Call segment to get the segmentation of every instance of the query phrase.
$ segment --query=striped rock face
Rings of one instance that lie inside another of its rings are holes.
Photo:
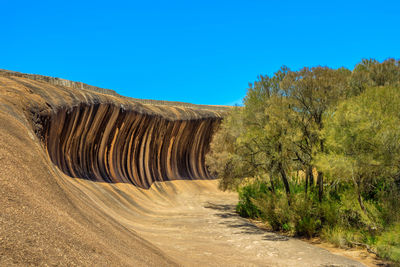
[[[68,176],[100,181],[117,183],[119,182],[130,183],[143,188],[149,188],[154,181],[160,181],[182,179],[208,179],[212,178],[207,170],[204,159],[210,142],[213,131],[219,123],[220,119],[210,117],[182,120],[172,120],[159,115],[141,114],[131,109],[125,109],[112,104],[82,104],[71,108],[61,108],[47,116],[40,118],[44,123],[41,134],[51,159]]]
[[[209,179],[213,178],[208,171],[205,162],[205,155],[208,150],[212,135],[228,108],[221,106],[192,105],[188,103],[133,99],[120,96],[112,90],[104,89],[60,79],[36,75],[30,75],[0,70],[0,74],[12,89],[22,95],[27,119],[32,121],[33,130],[42,142],[51,160],[62,172],[71,177],[88,179],[93,181],[117,183],[129,183],[142,188],[149,188],[153,182],[160,181],[190,179]]]

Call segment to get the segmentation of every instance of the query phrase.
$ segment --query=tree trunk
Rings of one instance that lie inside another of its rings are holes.
[[[308,181],[310,185],[310,191],[312,186],[313,188],[314,184],[314,175],[312,171],[312,166],[308,166],[308,170],[307,168],[308,173],[309,174],[307,174],[309,178],[308,177]]]
[[[319,202],[322,202],[323,194],[323,173],[319,171],[317,172],[318,174],[317,178],[318,188]],[[320,146],[321,152],[324,152],[324,142],[321,138],[320,142]],[[320,129],[322,129],[322,122],[321,125]]]
[[[323,174],[322,172],[318,172],[317,182],[318,186],[318,190],[319,202],[322,202],[323,192]]]
[[[274,182],[272,177],[270,177],[271,189],[272,193],[275,194],[275,187]]]
[[[359,204],[362,210],[366,215],[367,213],[365,207],[363,203],[362,198],[360,192],[359,188],[358,190],[357,188],[358,200]]]
[[[358,183],[354,177],[352,177],[353,182],[357,193],[357,199],[361,208],[365,215],[366,213],[367,217],[368,215],[366,211],[365,207],[362,200],[361,192],[359,182]]]
[[[314,181],[313,177],[312,166],[308,166],[306,170],[306,182],[305,189],[306,197],[308,192],[308,188],[310,189],[310,193],[311,192]]]
[[[279,163],[279,169],[282,179],[283,183],[284,183],[286,194],[287,194],[288,204],[290,207],[290,188],[287,177],[285,170],[284,171],[283,167],[281,163]]]

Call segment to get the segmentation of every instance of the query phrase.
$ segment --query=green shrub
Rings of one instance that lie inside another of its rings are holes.
[[[379,236],[377,237],[376,248],[377,251],[379,256],[388,260],[389,260],[400,263],[400,223],[399,223],[391,227],[390,228]]]
[[[267,222],[273,230],[278,231],[288,231],[292,230],[293,226],[292,221],[292,211],[288,205],[287,199],[285,194],[281,190],[277,190],[274,194],[270,193],[268,194],[264,194],[262,198],[253,198],[252,201],[257,207],[261,214],[260,218]]]
[[[318,236],[340,247],[345,248],[364,244],[375,250],[380,257],[395,262],[400,262],[400,248],[399,195],[396,188],[390,190],[382,187],[377,189],[364,200],[365,211],[362,210],[355,196],[354,187],[339,185],[334,188],[334,193],[328,191],[322,201],[319,202],[316,188],[309,190],[307,195],[301,190],[299,185],[291,184],[292,192],[290,198],[290,206],[288,202],[288,198],[282,184],[277,183],[274,194],[265,182],[255,180],[239,188],[239,202],[237,206],[237,211],[242,217],[258,218],[264,220],[274,231],[284,231],[299,236],[309,237]]]
[[[321,224],[320,211],[318,205],[308,198],[305,198],[303,194],[298,194],[298,196],[294,197],[295,200],[292,205],[292,209],[295,215],[293,218],[293,222],[295,226],[295,234],[300,236],[304,236],[310,238],[317,234],[321,228]]]
[[[252,201],[252,199],[262,199],[265,194],[267,193],[268,189],[267,185],[263,182],[259,181],[254,182],[243,186],[238,189],[239,197],[239,202],[236,207],[236,211],[238,212],[240,216],[248,218],[258,218],[262,217],[261,211],[258,208]]]
[[[341,248],[346,248],[353,247],[355,243],[360,243],[361,239],[362,239],[361,235],[358,235],[355,230],[347,229],[340,226],[337,226],[333,227],[324,227],[321,232],[321,238]]]
[[[380,217],[382,221],[385,225],[390,225],[400,221],[400,206],[399,204],[400,200],[400,196],[397,185],[393,184],[381,190],[377,194],[377,198],[378,200],[376,204],[377,209],[380,213]]]
[[[328,199],[319,204],[319,210],[321,218],[321,223],[326,226],[332,227],[338,224],[338,223],[340,216],[340,209],[341,207],[339,199],[335,197],[336,198]]]

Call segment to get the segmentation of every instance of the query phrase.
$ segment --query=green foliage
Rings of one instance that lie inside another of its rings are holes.
[[[256,205],[260,213],[260,218],[265,221],[270,225],[273,230],[278,231],[291,231],[294,226],[292,223],[292,213],[290,209],[286,200],[285,194],[282,189],[278,189],[275,194],[265,194],[260,198],[252,198],[252,202]]]
[[[382,257],[386,259],[391,260],[396,262],[400,262],[400,224],[396,224],[383,233],[379,236],[377,238],[376,246],[378,254]]]
[[[320,204],[317,192],[312,192],[306,199],[304,193],[300,191],[301,185],[292,183],[293,192],[299,192],[292,196],[292,201],[289,207],[282,184],[277,184],[276,193],[272,193],[267,183],[259,180],[255,180],[239,188],[239,202],[237,210],[241,216],[260,219],[267,223],[273,230],[287,232],[300,236],[310,237],[318,236],[340,247],[346,248],[363,244],[372,248],[383,258],[394,261],[399,261],[400,235],[400,223],[384,228],[384,219],[374,221],[380,224],[381,229],[370,229],[371,218],[365,215],[354,196],[354,190],[351,186],[339,185],[334,194],[329,193]],[[378,207],[384,205],[386,196],[378,193],[380,197],[372,201],[366,201],[366,209],[378,218],[382,218],[382,211]]]
[[[313,236],[318,233],[321,228],[322,224],[322,219],[323,215],[321,212],[318,202],[314,202],[309,199],[306,199],[301,197],[297,197],[295,204],[292,211],[296,214],[294,221],[295,227],[295,233],[300,236],[305,236],[309,238]]]
[[[328,155],[321,154],[321,161],[325,164],[320,164],[320,168],[326,169],[334,173],[336,177],[348,177],[360,175],[378,177],[382,175],[387,176],[394,176],[398,171],[398,167],[395,163],[400,159],[400,88],[387,87],[381,88],[374,87],[367,90],[364,94],[341,103],[337,109],[326,114],[324,121],[326,125],[325,130],[326,143],[329,149]],[[333,160],[336,164],[326,164]]]
[[[258,218],[262,216],[260,211],[257,206],[253,203],[252,199],[258,199],[262,198],[264,194],[268,193],[268,188],[266,184],[259,181],[248,184],[239,188],[238,190],[239,196],[239,203],[237,204],[236,211],[243,217]]]
[[[341,103],[337,108],[325,117],[325,133],[327,152],[319,154],[316,163],[317,167],[334,178],[353,185],[355,194],[364,215],[369,218],[371,227],[377,227],[383,223],[380,218],[385,217],[385,221],[391,220],[389,216],[377,211],[387,209],[389,202],[384,205],[377,206],[364,203],[364,200],[371,200],[376,202],[378,198],[377,193],[382,192],[388,196],[393,195],[393,191],[388,194],[388,188],[396,188],[395,182],[400,172],[400,89],[395,87],[375,87],[366,89],[364,93]],[[380,201],[386,201],[385,197]]]
[[[321,234],[321,238],[330,242],[338,247],[343,248],[345,248],[354,247],[355,242],[357,245],[362,239],[361,235],[357,233],[358,232],[352,229],[346,228],[345,228],[341,226],[336,226],[332,227],[326,227],[322,229]]]
[[[304,68],[294,72],[284,66],[271,77],[260,75],[254,84],[250,84],[244,102],[245,106],[232,109],[214,135],[206,161],[210,171],[220,178],[220,189],[239,190],[238,212],[241,216],[262,219],[275,230],[290,232],[296,235],[310,237],[318,235],[340,246],[369,245],[383,257],[399,261],[399,236],[395,232],[400,224],[400,60],[389,59],[381,62],[371,59],[364,59],[351,71],[345,68],[333,69],[326,67]]]
[[[369,87],[380,86],[399,86],[400,80],[400,60],[388,59],[381,63],[373,59],[363,59],[360,63],[356,65],[349,80],[349,90],[348,94],[355,96],[360,94],[365,91],[365,89]]]
[[[243,129],[242,108],[234,107],[222,122],[217,132],[213,135],[213,139],[210,145],[210,151],[206,156],[205,160],[208,167],[213,174],[221,178],[220,188],[224,190],[229,189],[231,190],[236,189],[242,178],[253,174],[242,172],[245,168],[245,162],[241,161],[239,156],[235,152],[235,141],[241,134],[244,128]]]

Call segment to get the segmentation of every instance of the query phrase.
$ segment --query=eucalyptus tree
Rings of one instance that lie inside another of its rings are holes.
[[[245,177],[252,175],[249,170],[249,169],[240,158],[242,158],[236,152],[236,140],[243,132],[245,130],[243,124],[243,109],[240,107],[233,107],[231,111],[227,114],[218,129],[214,134],[210,146],[210,150],[206,155],[205,160],[210,172],[221,180],[219,185],[222,190],[228,190],[226,189],[234,190],[237,184]]]
[[[327,149],[326,153],[320,153],[317,162],[318,168],[330,173],[333,177],[353,184],[361,209],[366,212],[362,197],[375,187],[379,179],[392,191],[395,184],[399,182],[400,176],[400,87],[375,87],[366,89],[364,93],[341,103],[337,109],[326,114],[324,120],[326,125],[325,134]]]
[[[285,96],[290,99],[291,104],[290,108],[294,112],[296,120],[294,124],[301,131],[301,137],[294,140],[297,147],[296,153],[296,159],[302,163],[307,173],[306,185],[309,182],[312,186],[313,178],[312,172],[315,153],[324,152],[324,139],[321,133],[324,127],[324,123],[322,119],[325,112],[337,104],[340,100],[345,98],[347,94],[348,86],[347,80],[351,73],[348,69],[342,68],[336,70],[325,67],[315,67],[313,68],[304,68],[295,72],[289,72],[282,81],[280,86],[283,91]],[[318,170],[317,182],[319,195],[320,202],[323,196],[323,172]]]
[[[288,176],[288,172],[291,168],[292,161],[289,155],[290,151],[290,140],[289,133],[292,127],[288,126],[288,117],[286,112],[290,110],[286,108],[288,100],[280,88],[280,84],[290,70],[284,66],[271,77],[265,76],[260,76],[259,80],[252,86],[249,89],[244,102],[244,124],[246,129],[237,141],[237,151],[243,158],[243,160],[248,160],[257,172],[265,174],[269,177],[271,185],[272,192],[275,191],[274,181],[277,177],[281,177],[290,204],[290,189]]]
[[[352,72],[349,82],[350,91],[351,95],[355,96],[360,94],[366,90],[366,88],[376,86],[398,86],[400,83],[400,60],[396,60],[392,58],[389,58],[382,62],[380,62],[374,59],[364,59],[359,63],[357,64]]]
[[[263,76],[259,76],[257,81],[253,84],[249,84],[249,88],[246,96],[244,100],[244,107],[230,113],[223,122],[220,129],[215,135],[211,144],[211,150],[206,159],[211,171],[216,172],[221,179],[221,187],[225,189],[234,184],[237,179],[233,177],[243,177],[268,176],[271,184],[271,191],[275,192],[275,182],[278,176],[282,180],[288,197],[290,193],[288,177],[288,171],[292,162],[288,154],[289,135],[288,134],[291,128],[287,126],[287,117],[284,112],[290,110],[279,108],[283,105],[287,105],[287,100],[280,88],[280,84],[289,70],[283,66],[273,77]]]

